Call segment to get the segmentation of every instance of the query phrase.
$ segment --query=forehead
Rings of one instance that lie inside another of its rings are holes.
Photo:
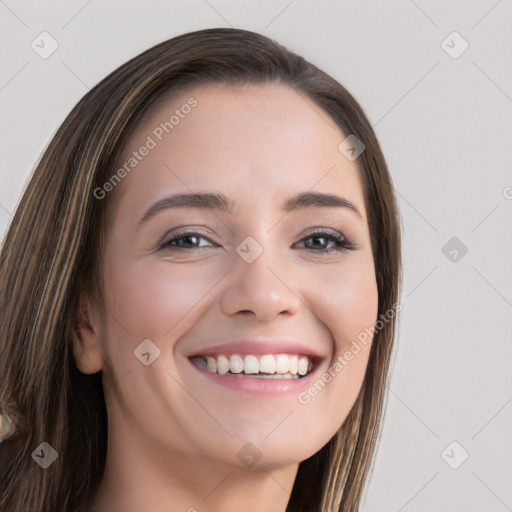
[[[245,203],[256,207],[256,198],[261,205],[273,202],[281,204],[283,195],[288,190],[290,194],[311,190],[349,195],[364,216],[363,193],[357,163],[347,159],[337,148],[346,136],[325,111],[304,95],[283,84],[274,83],[239,87],[220,85],[194,87],[175,96],[161,99],[147,111],[128,140],[120,159],[119,166],[125,165],[129,171],[121,184],[123,195],[133,200],[135,195],[143,202],[152,201],[170,191],[187,192],[209,190],[221,190],[238,202],[245,198]]]

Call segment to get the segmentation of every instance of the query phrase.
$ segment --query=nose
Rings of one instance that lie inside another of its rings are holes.
[[[221,293],[220,302],[222,311],[227,315],[241,314],[254,316],[258,320],[265,322],[271,321],[279,315],[295,315],[303,303],[298,295],[297,286],[298,277],[290,265],[283,261],[284,255],[280,256],[281,262],[276,254],[265,248],[262,253],[253,261],[249,263],[237,255],[235,262],[235,267],[229,274],[229,281]]]

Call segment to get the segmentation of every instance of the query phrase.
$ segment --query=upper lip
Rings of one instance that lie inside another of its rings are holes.
[[[224,355],[239,354],[253,354],[257,355],[274,354],[292,354],[305,355],[311,358],[318,358],[322,357],[318,352],[303,343],[294,340],[278,339],[248,339],[244,340],[237,340],[224,343],[202,349],[189,356],[190,357],[210,356],[224,354]]]

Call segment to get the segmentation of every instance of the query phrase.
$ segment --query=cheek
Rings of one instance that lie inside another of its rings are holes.
[[[123,380],[125,389],[123,401],[136,411],[140,402],[145,407],[150,407],[148,397],[157,389],[162,390],[155,399],[164,401],[155,410],[167,406],[165,400],[166,390],[173,387],[173,381],[161,369],[165,367],[174,371],[175,361],[173,353],[180,337],[197,322],[204,308],[208,306],[209,292],[218,280],[218,274],[200,270],[197,266],[173,265],[165,261],[150,261],[146,257],[146,261],[126,264],[120,261],[111,271],[106,286],[108,302],[108,323],[104,332],[104,342],[106,377],[117,383],[129,372],[130,378]],[[134,352],[145,339],[151,340],[160,350],[159,357],[147,368],[136,359]],[[174,392],[178,397],[180,390],[177,386]]]
[[[349,350],[353,340],[357,340],[358,336],[374,325],[377,318],[378,308],[378,292],[372,260],[367,258],[363,259],[354,259],[334,270],[330,269],[323,280],[323,285],[319,286],[315,298],[316,302],[315,309],[333,336],[335,345],[335,350],[339,354]]]
[[[177,332],[183,331],[183,325],[190,322],[189,317],[194,318],[194,310],[202,307],[207,299],[208,292],[218,279],[218,275],[202,271],[195,266],[178,265],[163,261],[151,262],[146,261],[131,265],[129,269],[118,268],[112,276],[109,285],[112,291],[113,309],[119,321],[130,333],[132,338],[160,340],[175,328]],[[176,338],[171,334],[171,338]]]
[[[344,421],[353,405],[361,388],[366,370],[372,342],[372,331],[368,330],[375,326],[378,312],[378,292],[372,258],[354,258],[345,265],[341,265],[334,272],[332,268],[326,271],[322,286],[318,286],[313,297],[314,302],[311,308],[321,320],[332,337],[333,349],[332,359],[328,363],[323,371],[305,392],[300,394],[299,401],[313,417],[323,416],[325,429],[332,435]]]

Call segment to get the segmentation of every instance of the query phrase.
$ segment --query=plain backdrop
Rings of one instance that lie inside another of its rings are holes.
[[[398,194],[404,226],[404,282],[399,340],[393,364],[380,446],[366,494],[363,512],[504,512],[512,510],[512,150],[512,0],[453,1],[399,0],[381,1],[271,0],[259,1],[198,0],[184,1],[27,1],[0,0],[0,42],[2,49],[0,72],[0,236],[4,234],[31,173],[46,144],[74,105],[91,87],[124,62],[157,43],[181,33],[204,28],[232,26],[256,31],[274,38],[318,65],[347,87],[364,108],[381,143]]]

